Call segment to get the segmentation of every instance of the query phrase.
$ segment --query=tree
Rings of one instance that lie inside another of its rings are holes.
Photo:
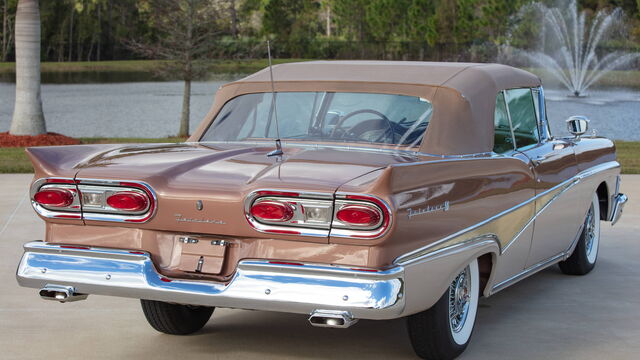
[[[10,130],[11,135],[36,135],[46,133],[45,119],[42,108],[40,80],[40,18],[38,0],[19,0],[16,16],[15,35],[16,59],[16,92],[14,112]]]
[[[158,74],[165,74],[178,75],[184,82],[183,103],[178,136],[189,136],[191,81],[206,74],[206,65],[203,61],[211,56],[211,50],[213,49],[217,25],[216,20],[217,10],[212,6],[211,1],[203,0],[147,0],[140,2],[141,10],[147,14],[150,25],[158,36],[151,41],[137,40],[129,41],[128,46],[134,51],[149,58],[169,60],[156,69]]]
[[[271,0],[264,6],[263,25],[263,29],[265,33],[275,35],[276,39],[283,41],[289,47],[288,49],[292,56],[303,56],[303,53],[310,41],[320,33],[321,26],[318,14],[320,7],[319,3],[312,0]]]
[[[0,61],[7,61],[9,54],[11,50],[11,46],[13,42],[12,21],[15,14],[14,12],[10,11],[10,9],[15,9],[16,0],[3,0],[2,7],[2,44],[0,50]]]
[[[367,5],[365,18],[372,35],[377,40],[386,41],[394,38],[398,39],[402,39],[406,38],[406,17],[407,9],[410,4],[410,0],[371,0]]]
[[[332,8],[337,26],[342,35],[351,40],[355,40],[364,41],[368,40],[369,35],[369,31],[366,19],[366,7],[369,2],[368,0],[333,0],[333,6]]]

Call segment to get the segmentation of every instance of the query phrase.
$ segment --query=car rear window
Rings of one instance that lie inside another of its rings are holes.
[[[280,92],[275,94],[275,108],[273,104],[272,93],[245,94],[234,98],[225,104],[203,136],[200,141],[247,141],[277,138],[276,115],[281,139],[315,142],[335,142],[381,144],[409,147],[419,146],[432,116],[432,104],[425,99],[412,96],[389,94],[338,92]]]

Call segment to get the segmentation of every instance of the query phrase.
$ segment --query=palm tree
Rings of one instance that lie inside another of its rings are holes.
[[[36,135],[46,133],[45,121],[42,108],[40,81],[40,17],[38,0],[19,0],[16,16],[15,31],[16,71],[16,92],[14,112],[10,130],[11,135]]]

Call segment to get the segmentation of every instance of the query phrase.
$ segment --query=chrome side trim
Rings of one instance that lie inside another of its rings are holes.
[[[519,273],[493,286],[491,290],[491,294],[494,294],[499,291],[527,277],[532,275],[541,270],[553,264],[563,260],[565,253],[563,250],[563,252],[552,257],[535,264]]]
[[[147,252],[84,247],[76,247],[35,242],[24,245],[25,251],[16,274],[18,282],[21,286],[37,288],[54,285],[72,287],[76,293],[139,298],[186,304],[310,314],[319,309],[330,311],[342,311],[351,313],[354,319],[388,319],[400,317],[405,305],[404,268],[399,267],[371,272],[327,265],[313,264],[293,265],[275,264],[262,260],[244,260],[239,263],[235,274],[228,283],[175,279],[170,279],[162,275],[156,269]]]
[[[545,206],[535,213],[531,219],[527,222],[522,230],[501,249],[501,255],[508,249],[513,242],[539,215],[543,211],[562,194],[586,178],[598,173],[604,171],[620,167],[620,164],[616,161],[611,161],[603,163],[587,169],[557,185],[515,206],[505,210],[480,222],[443,238],[433,243],[409,252],[398,257],[393,262],[393,264],[400,264],[404,265],[417,260],[431,252],[431,249],[441,244],[479,228],[497,219],[537,200],[559,189],[563,189],[550,200]]]
[[[622,214],[624,206],[627,202],[628,198],[625,194],[619,193],[615,196],[613,207],[611,215],[608,221],[610,221],[612,226],[615,225],[620,218]]]

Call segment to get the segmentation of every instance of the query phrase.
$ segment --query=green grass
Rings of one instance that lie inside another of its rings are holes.
[[[41,64],[41,71],[44,73],[67,72],[151,72],[160,64],[164,62],[160,60],[128,60],[126,61],[75,62],[45,62]],[[246,74],[255,72],[266,67],[268,63],[266,59],[254,59],[250,60],[211,60],[208,67],[210,72],[216,74]],[[11,62],[0,62],[0,74],[4,73],[9,74],[15,72],[15,63]],[[274,64],[301,61],[305,61],[302,59],[274,59]]]
[[[28,158],[23,147],[18,148],[0,148],[0,173],[32,173],[33,169],[31,163]]]
[[[32,173],[33,169],[24,147],[17,147],[13,148],[0,148],[0,173]],[[130,143],[177,143],[185,140],[185,138],[171,137],[167,138],[79,138],[83,144],[107,144]]]
[[[634,142],[616,141],[617,154],[618,160],[622,166],[622,174],[640,174],[640,142]]]
[[[0,173],[29,173],[33,172],[31,164],[22,146],[18,148],[0,148]],[[617,153],[618,161],[622,164],[622,174],[640,174],[640,142],[636,142],[616,141]],[[85,144],[133,143],[165,143],[169,142],[174,143],[184,141],[184,138],[171,137],[169,138],[80,138],[81,142]]]

